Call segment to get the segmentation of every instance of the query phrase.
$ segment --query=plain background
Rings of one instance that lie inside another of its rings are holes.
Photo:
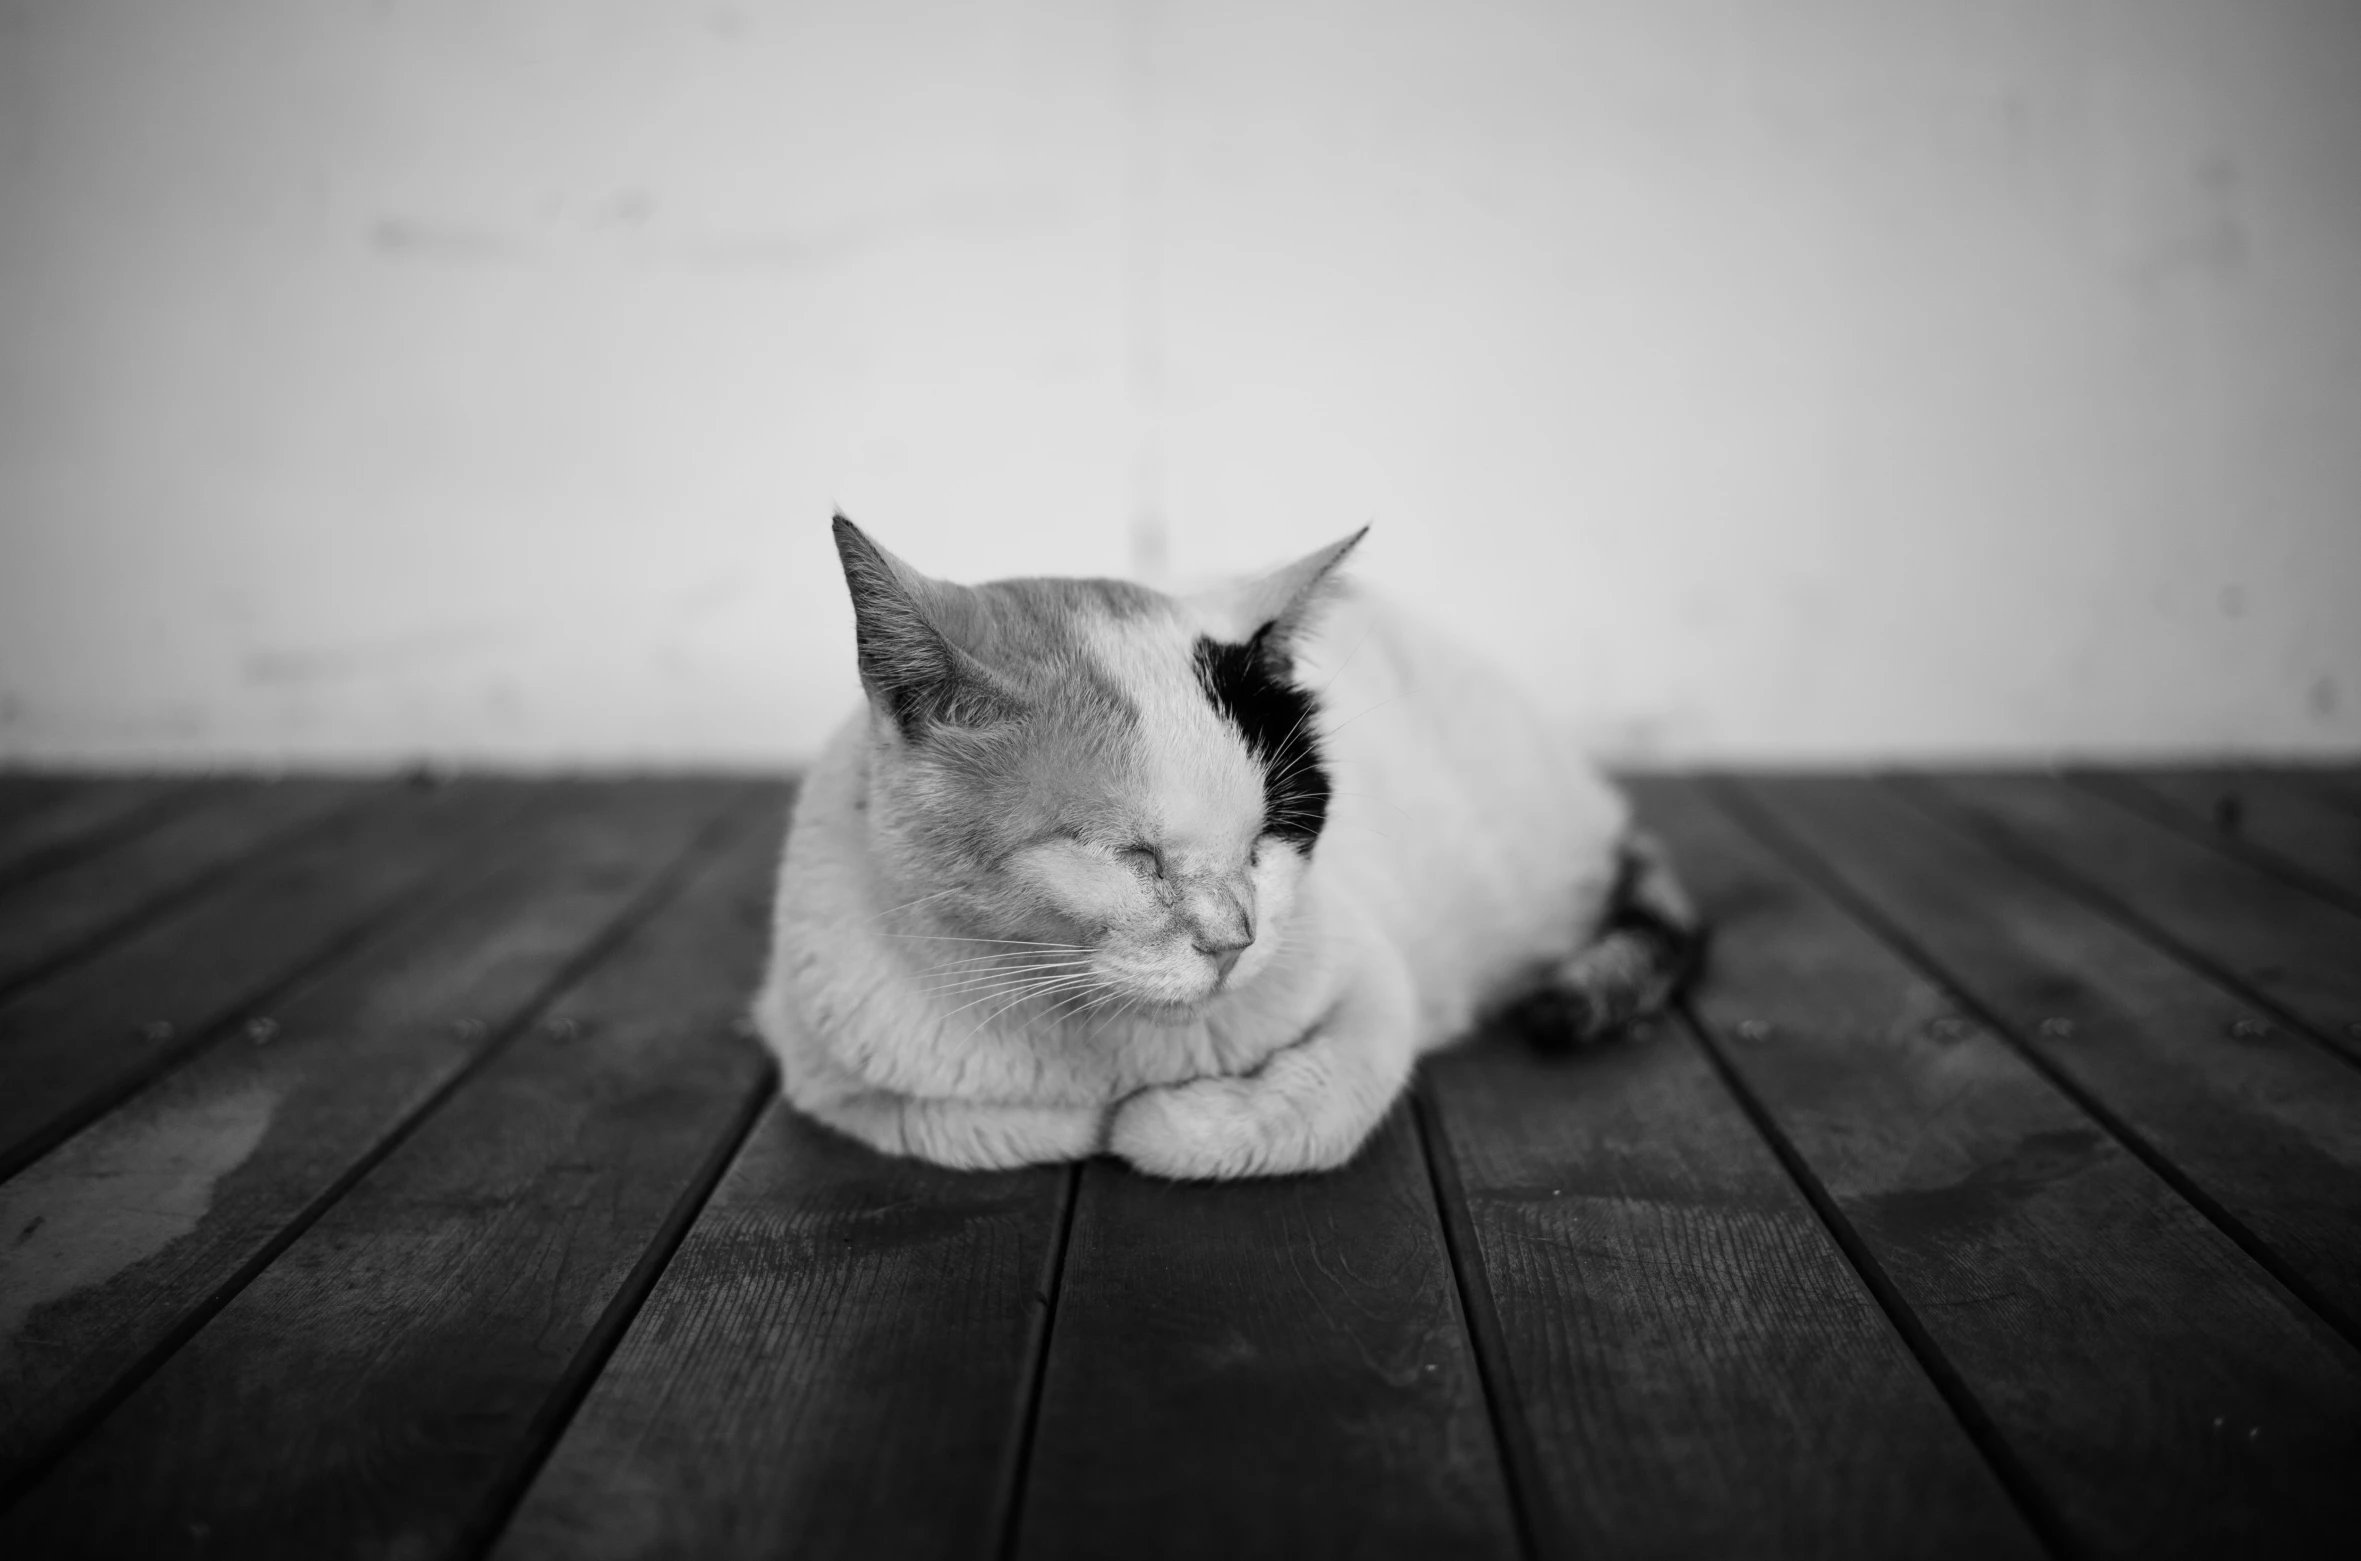
[[[849,622],[824,523],[835,504],[934,573],[1109,572],[1175,579],[1273,561],[1373,520],[1363,570],[1497,648],[1617,757],[1666,761],[2346,753],[2361,749],[2361,7],[2339,0],[1742,0],[1426,4],[576,0],[0,0],[0,760],[731,765],[807,756],[853,698]]]

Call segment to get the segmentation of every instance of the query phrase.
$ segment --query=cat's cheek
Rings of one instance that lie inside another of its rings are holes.
[[[1302,881],[1308,865],[1305,856],[1295,848],[1266,842],[1251,875],[1258,913],[1257,942],[1276,941],[1293,913]]]
[[[1169,926],[1155,934],[1113,951],[1101,968],[1139,1001],[1170,1009],[1191,1009],[1213,998],[1222,987],[1217,967],[1195,950],[1187,930]]]

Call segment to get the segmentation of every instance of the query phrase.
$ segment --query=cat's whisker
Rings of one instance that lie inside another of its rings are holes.
[[[1097,979],[1089,976],[1068,976],[1027,988],[1015,994],[1006,1007],[988,1015],[970,1034],[979,1033],[1000,1012],[1004,1012],[1028,999],[1075,984]],[[945,1023],[961,1014],[1010,995],[1004,991],[992,991],[945,1013],[938,1022]]]
[[[1097,977],[1068,978],[1065,983],[1053,985],[1043,990],[1023,993],[983,1017],[968,1033],[969,1039],[980,1034],[1003,1016],[1022,1006],[1029,1000],[1043,996],[1064,986],[1084,986],[1097,984]],[[954,1012],[963,1012],[991,999],[985,998]]]
[[[1045,1017],[1062,1023],[1081,1016],[1119,990],[1100,982],[1096,987],[1087,988],[1060,998],[1052,1004]]]
[[[1288,779],[1319,760],[1321,756],[1315,748],[1308,747],[1296,755],[1289,763],[1270,777],[1266,784],[1274,789],[1280,786]],[[1380,700],[1316,734],[1322,742],[1333,737],[1336,732],[1399,698],[1398,693]],[[1307,711],[1290,731],[1289,737],[1318,711]]]
[[[1331,788],[1330,797],[1352,797],[1374,802],[1391,809],[1406,819],[1415,821],[1416,815],[1392,799],[1379,794],[1362,791]]]
[[[1324,696],[1376,631],[1373,624],[1365,629],[1346,658],[1331,671],[1321,685],[1317,693]]]
[[[916,972],[923,978],[945,976],[952,977],[998,973],[1019,973],[1052,969],[1089,962],[1093,955],[1049,950],[1021,950],[1010,952],[975,956],[925,965]]]
[[[928,993],[929,997],[945,1002],[967,999],[977,1002],[1004,996],[1023,996],[1034,990],[1050,990],[1051,988],[1020,985],[993,985],[962,988]]]
[[[1096,1023],[1102,1031],[1113,1029],[1135,1019],[1141,1010],[1141,1001],[1136,995],[1123,998],[1115,1004],[1111,1011],[1099,1017]]]
[[[1012,981],[1046,976],[1091,967],[1095,960],[1075,958],[1018,965],[996,965],[960,970],[929,972],[922,976],[922,984],[931,986],[968,984],[987,981]]]
[[[987,944],[1008,947],[1053,949],[1071,952],[1089,952],[1089,946],[1069,943],[960,935],[895,933],[882,933],[885,937],[908,940],[961,942]]]
[[[1337,732],[1370,714],[1395,702],[1402,696],[1396,693],[1381,699],[1328,728],[1321,734],[1323,739],[1332,738]]]
[[[888,916],[958,893],[964,886],[954,886],[885,909],[870,917],[870,921],[881,920]]]
[[[1310,721],[1320,713],[1319,698],[1327,693],[1337,679],[1356,657],[1375,632],[1375,625],[1364,631],[1344,660],[1329,673],[1311,700],[1306,702],[1306,708],[1277,746],[1282,748]]]
[[[1287,745],[1319,712],[1319,707],[1316,701],[1306,701],[1306,708],[1273,748],[1283,751]],[[1308,751],[1298,756],[1297,763],[1305,762],[1312,756]]]
[[[1051,968],[1057,964],[1077,961],[1069,959],[1036,959],[1030,954],[984,955],[936,964],[925,967],[928,973],[952,972],[965,968],[992,967],[1011,969],[1038,969]],[[1012,963],[1023,959],[1026,963]]]
[[[932,984],[922,987],[930,996],[945,997],[967,993],[995,990],[1012,991],[1037,981],[1073,974],[1087,967],[1073,967],[1049,972],[1027,972]]]
[[[1028,975],[1003,979],[979,979],[971,981],[934,984],[921,988],[930,996],[941,999],[947,999],[955,996],[993,991],[1015,991],[1026,985],[1053,977],[1081,973],[1073,970]]]

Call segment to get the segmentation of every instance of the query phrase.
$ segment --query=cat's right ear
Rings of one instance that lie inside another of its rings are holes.
[[[972,728],[990,724],[1008,713],[1010,700],[990,672],[952,642],[940,628],[942,596],[955,588],[932,581],[887,552],[839,512],[831,525],[855,615],[857,653],[861,679],[874,708],[891,718],[906,737],[917,738],[933,727]]]
[[[1339,566],[1371,529],[1365,525],[1355,532],[1267,574],[1193,599],[1203,620],[1215,626],[1217,637],[1234,643],[1257,642],[1282,660],[1309,626],[1326,597],[1334,591]]]

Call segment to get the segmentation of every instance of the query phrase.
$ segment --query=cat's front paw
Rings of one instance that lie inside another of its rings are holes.
[[[1110,1125],[1107,1150],[1144,1173],[1176,1179],[1226,1179],[1324,1169],[1344,1162],[1356,1145],[1349,1141],[1324,1154],[1309,1126],[1284,1100],[1248,1079],[1210,1078],[1143,1090],[1118,1104]]]

